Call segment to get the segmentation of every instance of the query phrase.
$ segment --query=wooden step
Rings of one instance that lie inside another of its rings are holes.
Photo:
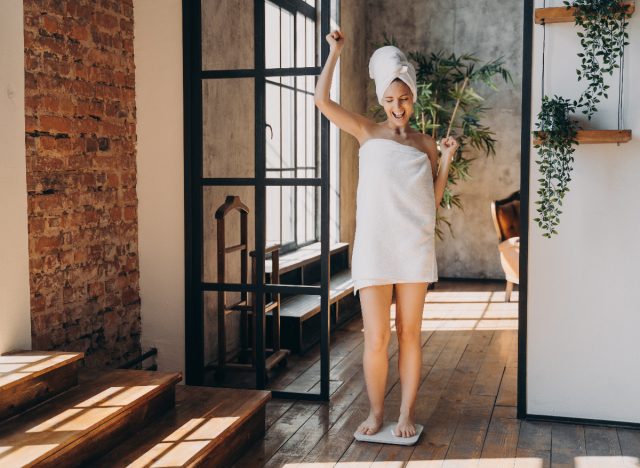
[[[86,381],[81,376],[79,385],[51,399],[45,403],[3,423],[0,427],[0,466],[59,466],[70,467],[82,465],[109,450],[122,441],[124,437],[142,428],[149,419],[173,406],[175,395],[175,384],[181,380],[181,374],[116,369],[99,371],[97,378]]]
[[[22,351],[4,354],[0,356],[0,420],[10,417],[76,385],[78,380],[78,368],[83,358],[83,353]]]
[[[188,466],[230,466],[245,448],[264,435],[265,429],[265,405],[271,398],[271,392],[266,391],[220,388],[177,386],[176,391],[176,407],[154,420],[134,438],[120,445],[91,465],[104,468],[126,466],[132,467],[169,466],[173,467]]]

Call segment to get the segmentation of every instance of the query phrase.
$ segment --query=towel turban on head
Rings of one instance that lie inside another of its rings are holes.
[[[384,93],[390,84],[397,78],[399,78],[408,85],[413,94],[413,102],[417,102],[417,96],[416,75],[414,66],[408,61],[404,53],[396,47],[391,45],[381,47],[374,51],[369,62],[369,77],[375,80],[376,92],[380,105],[383,105],[383,99]]]

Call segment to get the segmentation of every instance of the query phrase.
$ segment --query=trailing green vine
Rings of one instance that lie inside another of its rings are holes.
[[[612,75],[614,70],[619,68],[619,60],[624,52],[624,46],[629,45],[626,29],[629,15],[627,5],[617,0],[575,0],[571,2],[566,0],[563,2],[568,8],[575,7],[575,25],[583,28],[584,32],[577,32],[583,51],[577,54],[581,61],[581,67],[576,70],[579,81],[584,78],[589,82],[587,88],[574,103],[576,108],[581,108],[583,113],[590,119],[597,110],[596,104],[600,102],[601,97],[608,98],[607,90],[611,87],[604,82],[604,74]]]
[[[565,195],[569,190],[568,186],[572,169],[574,146],[578,144],[576,139],[577,129],[577,122],[570,117],[571,113],[575,112],[575,105],[569,100],[556,95],[552,100],[548,96],[544,96],[540,113],[538,115],[537,130],[532,133],[537,140],[534,146],[538,151],[539,158],[536,162],[543,177],[539,179],[540,187],[537,192],[541,200],[534,202],[538,205],[537,210],[540,216],[533,219],[544,231],[543,236],[550,238],[552,234],[557,234],[556,228],[559,223],[559,216],[562,212],[559,208]]]
[[[556,95],[552,100],[544,94],[534,137],[537,138],[534,146],[538,151],[539,157],[536,161],[542,178],[538,179],[540,186],[538,191],[539,199],[536,203],[539,216],[534,219],[543,231],[543,236],[550,238],[552,234],[557,234],[557,227],[559,223],[560,207],[568,188],[577,138],[578,122],[570,116],[579,110],[590,119],[595,114],[600,98],[608,98],[607,90],[611,87],[604,82],[604,75],[612,75],[614,70],[620,68],[619,61],[624,57],[624,47],[629,44],[626,29],[629,15],[628,5],[618,0],[575,0],[562,2],[568,9],[574,7],[575,24],[584,30],[577,32],[583,50],[577,55],[581,60],[580,68],[576,70],[578,81],[585,79],[588,86],[577,99],[572,101]],[[544,54],[543,56],[543,81],[544,79]]]

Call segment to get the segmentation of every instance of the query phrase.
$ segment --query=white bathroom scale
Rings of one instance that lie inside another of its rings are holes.
[[[393,430],[397,424],[397,422],[385,422],[377,433],[372,435],[368,435],[362,434],[357,431],[354,434],[355,439],[359,441],[389,444],[408,445],[412,445],[417,442],[423,430],[423,426],[419,424],[415,424],[416,430],[416,434],[412,437],[401,437],[393,435]]]

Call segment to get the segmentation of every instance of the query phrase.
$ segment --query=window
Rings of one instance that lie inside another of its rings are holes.
[[[265,62],[267,70],[266,87],[266,178],[319,178],[318,131],[319,119],[314,101],[316,75],[305,75],[301,69],[318,66],[318,37],[316,29],[316,16],[315,1],[267,0],[265,4]],[[282,253],[319,240],[319,189],[315,186],[272,185],[267,187],[267,243],[281,243]],[[287,76],[278,73],[287,68]]]

